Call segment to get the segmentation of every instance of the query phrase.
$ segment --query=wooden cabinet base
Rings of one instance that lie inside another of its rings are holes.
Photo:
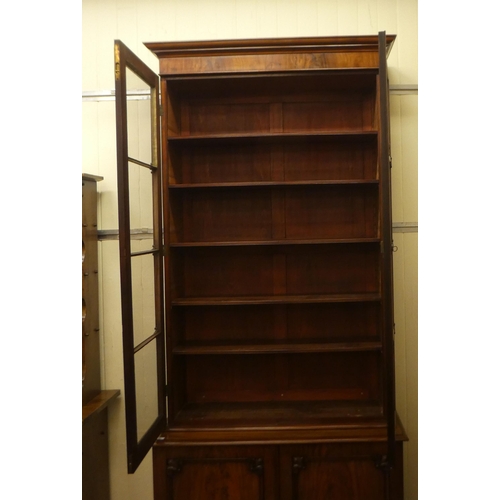
[[[230,445],[183,446],[159,443],[153,447],[154,480],[155,500],[328,500],[403,500],[403,442],[399,439],[396,443],[395,463],[392,468],[387,467],[384,461],[388,443],[380,442],[354,442],[306,444]]]

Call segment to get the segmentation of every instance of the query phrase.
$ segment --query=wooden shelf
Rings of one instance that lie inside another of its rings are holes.
[[[296,342],[290,342],[269,343],[237,344],[222,343],[204,344],[200,343],[188,345],[182,345],[174,348],[173,353],[179,355],[202,355],[225,354],[259,354],[304,353],[339,352],[351,352],[380,351],[383,344],[379,341],[339,342],[316,342],[312,343]]]
[[[378,130],[361,130],[349,131],[340,130],[324,132],[319,131],[307,133],[303,132],[269,133],[239,133],[235,134],[227,133],[221,134],[177,135],[170,135],[167,141],[171,143],[194,142],[207,142],[240,141],[274,142],[279,139],[282,142],[294,142],[300,140],[324,140],[330,138],[338,138],[347,139],[345,138],[359,139],[363,137],[377,137]]]
[[[379,181],[376,179],[353,179],[351,180],[320,180],[298,181],[268,182],[236,182],[214,183],[196,183],[174,184],[170,184],[169,188],[173,190],[195,189],[218,188],[242,188],[285,187],[303,187],[326,186],[357,185],[378,185]]]
[[[349,422],[336,420],[327,422],[320,422],[315,425],[294,425],[293,421],[285,423],[285,425],[269,427],[240,426],[236,427],[220,427],[204,428],[198,431],[182,421],[169,429],[169,432],[162,434],[156,443],[157,446],[163,446],[201,444],[214,444],[222,441],[227,442],[256,444],[318,442],[344,442],[350,439],[354,439],[358,441],[387,441],[387,423],[385,419],[375,417],[371,418],[359,418]],[[398,415],[396,415],[396,441],[408,441],[408,437],[402,425]],[[185,418],[185,414],[181,411],[180,418]]]
[[[360,293],[358,294],[344,294],[322,295],[294,295],[257,296],[235,297],[199,297],[177,298],[171,301],[172,306],[197,306],[206,305],[208,306],[221,305],[284,304],[332,303],[345,302],[372,302],[381,300],[381,295],[377,293]]]
[[[324,69],[316,68],[312,74],[305,71],[282,71],[276,74],[272,71],[244,72],[218,74],[204,71],[203,74],[171,76],[169,80],[170,89],[176,93],[179,98],[198,97],[201,93],[208,98],[246,95],[261,96],[271,95],[278,96],[287,93],[329,91],[343,89],[369,89],[373,87],[377,72],[372,68],[364,67],[348,68],[335,68]],[[260,49],[265,53],[269,50],[268,44]],[[147,43],[148,47],[154,45]]]
[[[281,426],[307,427],[314,425],[343,428],[362,425],[377,426],[384,427],[381,405],[375,402],[348,403],[344,402],[309,402],[270,402],[245,404],[247,403],[192,403],[184,406],[170,423],[174,427],[197,428],[203,421],[203,427],[252,427]]]
[[[109,406],[109,404],[119,396],[120,392],[119,390],[104,390],[82,407],[82,422],[85,422],[87,419],[100,412]]]
[[[270,246],[293,245],[319,245],[342,244],[347,244],[380,243],[380,238],[353,238],[349,239],[321,239],[299,240],[266,240],[244,241],[222,241],[184,242],[171,242],[169,247],[178,248],[192,248],[215,247],[242,246]]]

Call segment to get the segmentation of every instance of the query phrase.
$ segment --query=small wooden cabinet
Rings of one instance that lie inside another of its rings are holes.
[[[120,42],[115,43],[120,238],[129,471],[133,471],[154,442],[155,499],[169,500],[203,498],[308,500],[314,498],[402,500],[401,464],[404,435],[395,413],[392,274],[392,246],[387,57],[396,36],[380,33],[376,36],[163,43],[146,43],[159,59],[161,80]],[[137,223],[150,222],[149,237],[137,241]],[[139,85],[147,104],[131,105],[130,97]],[[131,131],[146,135],[152,147],[144,148]],[[152,279],[146,294],[144,284],[146,275]]]
[[[101,359],[99,333],[98,267],[97,200],[97,182],[101,181],[102,177],[83,173],[82,178],[82,500],[109,500],[110,493],[108,449],[108,422],[107,407],[119,394],[119,390],[101,390]]]
[[[82,405],[89,403],[93,398],[99,395],[101,388],[100,350],[99,333],[99,310],[98,287],[98,250],[97,227],[97,182],[101,181],[103,177],[87,174],[82,174]]]

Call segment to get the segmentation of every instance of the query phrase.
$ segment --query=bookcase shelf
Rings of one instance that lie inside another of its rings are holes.
[[[306,142],[313,143],[328,140],[332,141],[336,139],[353,140],[361,140],[366,137],[372,137],[376,138],[378,133],[376,129],[357,129],[346,131],[340,130],[325,132],[316,131],[308,133],[304,132],[290,132],[284,133],[280,132],[270,133],[225,133],[217,134],[203,133],[188,135],[170,136],[168,140],[171,143],[189,143],[191,146],[196,143],[210,145],[214,145],[222,143],[259,143],[282,144],[286,145],[292,142]]]
[[[349,239],[334,239],[286,240],[266,240],[244,241],[211,241],[189,242],[172,242],[170,246],[173,248],[221,247],[230,246],[268,246],[273,245],[277,246],[286,245],[326,245],[345,244],[368,243],[378,243],[382,240],[378,238],[353,238]]]
[[[326,186],[349,185],[366,185],[378,184],[378,180],[375,179],[371,180],[316,180],[306,181],[270,182],[238,182],[216,183],[203,183],[181,184],[172,184],[168,187],[172,190],[194,189],[217,188],[221,189],[242,188],[290,187],[303,187]]]
[[[337,184],[345,183],[379,181],[378,159],[377,155],[379,134],[374,131],[358,131],[356,132],[303,134],[280,133],[225,135],[200,137],[188,136],[180,136],[168,141],[168,149],[169,187],[174,190],[176,186],[205,184],[216,185],[228,185],[228,187],[269,184],[274,186],[299,184],[300,185],[328,183]],[[279,111],[276,120],[280,122]]]
[[[269,344],[245,344],[229,345],[221,343],[184,345],[178,346],[173,349],[173,353],[179,355],[199,355],[222,354],[265,354],[288,353],[345,352],[380,351],[383,344],[379,341],[324,343],[326,342],[304,343],[296,343],[283,341],[279,343]]]
[[[279,438],[277,433],[284,428],[292,428],[296,431],[302,428],[315,428],[319,426],[323,426],[322,438],[325,439],[325,432],[332,431],[337,428],[345,430],[343,436],[347,436],[345,431],[354,425],[358,428],[364,426],[371,428],[374,426],[383,428],[385,424],[380,407],[376,402],[359,402],[355,404],[343,402],[296,401],[298,402],[264,402],[248,404],[227,402],[223,403],[192,403],[185,406],[175,417],[178,424],[177,430],[199,428],[202,423],[207,428],[232,429],[236,428],[253,429],[258,428],[265,430],[274,427],[275,438]],[[309,441],[310,437],[302,438]],[[337,439],[343,434],[339,433]],[[268,437],[265,441],[270,442]]]
[[[195,306],[204,305],[208,306],[215,305],[247,305],[270,304],[310,304],[319,303],[358,302],[376,302],[381,300],[380,294],[374,293],[368,293],[364,294],[346,294],[324,295],[283,295],[261,296],[237,296],[233,297],[229,296],[221,297],[193,297],[172,299],[172,306]]]

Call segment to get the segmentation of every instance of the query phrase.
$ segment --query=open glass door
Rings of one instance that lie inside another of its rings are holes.
[[[158,76],[141,61],[120,41],[115,41],[115,69],[117,144],[117,164],[122,321],[128,472],[133,474],[165,426],[166,418],[165,364],[162,276],[161,170],[159,160],[159,95]]]

